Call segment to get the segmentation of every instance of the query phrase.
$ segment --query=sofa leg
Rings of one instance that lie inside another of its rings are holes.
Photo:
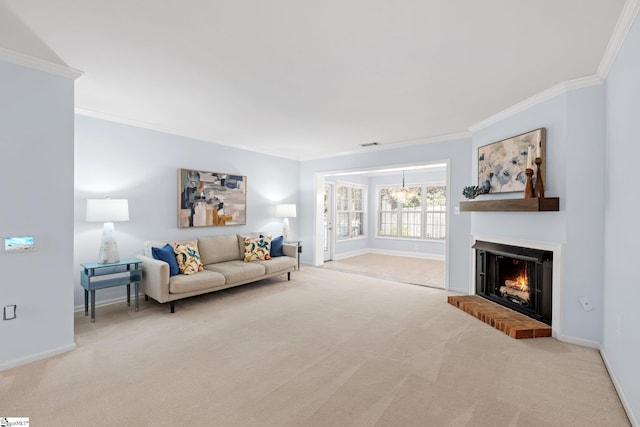
[[[170,303],[170,311],[171,313],[175,313],[175,303],[176,302],[172,301]]]
[[[290,281],[290,278],[291,272],[289,272],[287,273],[288,281]]]

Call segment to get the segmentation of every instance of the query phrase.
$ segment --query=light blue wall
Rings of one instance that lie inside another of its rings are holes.
[[[141,252],[144,240],[188,239],[206,235],[263,231],[280,236],[282,229],[282,219],[275,217],[275,203],[298,203],[299,162],[140,128],[83,116],[76,116],[75,185],[75,241],[74,264],[96,261],[101,238],[102,224],[85,222],[86,199],[106,197],[129,199],[130,221],[115,223],[120,258],[130,257]],[[247,175],[247,226],[210,227],[191,229],[177,228],[178,168],[184,168]],[[96,298],[99,302],[123,297],[123,288],[112,288],[97,292]],[[78,277],[75,277],[75,307],[84,305],[83,292]],[[296,235],[300,218],[290,218],[292,237]]]
[[[450,186],[449,203],[449,243],[448,247],[449,273],[447,286],[451,289],[466,293],[469,287],[470,241],[470,215],[453,215],[453,209],[463,198],[460,190],[472,182],[471,171],[471,139],[462,138],[458,140],[427,143],[409,147],[370,152],[361,154],[306,161],[302,162],[300,170],[300,211],[305,220],[300,223],[300,236],[306,242],[302,259],[306,263],[314,263],[316,242],[322,239],[322,235],[316,235],[315,224],[317,194],[316,183],[316,175],[328,172],[399,165],[433,163],[449,161]]]
[[[603,269],[601,263],[588,261],[603,257],[602,241],[603,161],[605,127],[604,112],[604,85],[597,85],[561,94],[473,134],[474,177],[477,172],[477,147],[541,127],[547,128],[545,195],[551,197],[560,197],[560,211],[536,213],[480,212],[472,214],[471,230],[473,234],[560,244],[562,249],[562,281],[560,295],[553,295],[561,301],[560,311],[559,338],[597,347],[601,340],[601,325],[603,301],[602,288]],[[584,312],[577,299],[582,296],[588,297],[594,307],[594,311]],[[500,195],[500,196],[522,198],[522,193]]]
[[[6,368],[74,348],[73,323],[73,278],[77,271],[73,266],[73,110],[74,82],[70,79],[59,77],[0,61],[0,150],[2,162],[0,169],[0,229],[2,249],[5,236],[35,235],[36,251],[20,253],[7,253],[0,249],[0,268],[2,275],[0,282],[0,306],[17,304],[17,318],[9,321],[0,320],[0,370]]]
[[[605,208],[604,295],[603,338],[602,353],[617,384],[635,426],[640,424],[640,313],[637,302],[640,298],[640,286],[638,282],[638,260],[640,256],[640,232],[638,226],[638,168],[634,165],[640,157],[640,143],[638,136],[640,113],[640,36],[640,23],[637,18],[607,78],[607,139],[605,193],[604,204]]]
[[[564,207],[566,211],[566,243],[563,254],[564,279],[562,285],[562,294],[563,334],[571,336],[602,343],[603,290],[603,263],[588,260],[602,260],[604,256],[604,158],[606,133],[605,84],[567,92],[567,123],[565,168],[566,172],[566,193]],[[594,309],[588,312],[583,310],[577,299],[583,296],[588,297]]]

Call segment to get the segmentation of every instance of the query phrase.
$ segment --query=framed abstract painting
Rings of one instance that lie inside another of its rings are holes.
[[[179,228],[241,225],[246,225],[246,188],[247,176],[187,169],[178,169],[178,224]]]
[[[545,164],[546,128],[542,128],[483,146],[478,148],[478,185],[484,193],[496,193],[519,192],[524,191],[526,180],[525,170],[529,165],[536,174],[536,169],[534,161],[536,157],[540,157]],[[542,181],[546,182],[544,174],[544,167]]]

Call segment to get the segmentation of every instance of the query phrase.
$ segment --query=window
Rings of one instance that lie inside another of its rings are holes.
[[[365,222],[366,212],[366,199],[365,201],[366,188],[350,184],[339,184],[336,189],[336,238],[341,240],[366,236]]]
[[[424,239],[444,239],[446,235],[446,186],[439,184],[418,184],[404,187],[405,198],[397,196],[401,189],[397,187],[378,187],[378,226],[377,235],[381,237],[394,237]]]

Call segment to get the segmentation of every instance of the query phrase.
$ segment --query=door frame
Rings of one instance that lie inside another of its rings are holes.
[[[323,230],[323,235],[326,236],[326,240],[327,251],[323,251],[323,261],[325,262],[333,260],[335,255],[335,245],[336,241],[334,224],[335,222],[335,183],[325,181],[324,186],[324,193],[326,196],[325,200],[326,206],[322,206],[327,213],[328,230]]]
[[[330,175],[353,174],[388,169],[401,169],[418,165],[426,165],[444,163],[446,168],[447,203],[446,224],[445,255],[445,279],[444,290],[450,289],[450,238],[451,240],[450,228],[452,217],[451,188],[451,164],[450,159],[446,158],[441,160],[433,160],[404,164],[381,165],[372,167],[318,172],[315,173],[315,206],[314,225],[315,233],[313,256],[313,266],[321,266],[324,262],[324,227],[323,223],[324,211],[324,202],[325,176]]]

